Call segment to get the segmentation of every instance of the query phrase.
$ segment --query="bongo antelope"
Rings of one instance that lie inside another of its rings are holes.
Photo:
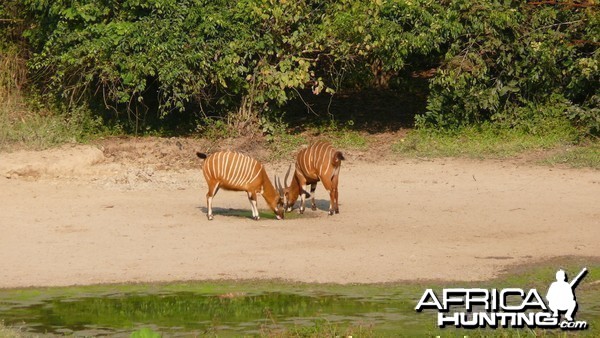
[[[262,194],[269,207],[274,211],[277,219],[283,219],[284,215],[283,200],[274,187],[268,177],[263,165],[258,161],[246,155],[237,152],[229,151],[222,151],[208,155],[198,152],[196,153],[198,157],[205,160],[202,168],[204,176],[208,185],[207,202],[207,216],[209,220],[213,220],[212,203],[213,198],[220,188],[233,191],[246,191],[251,205],[253,219],[257,220],[260,219],[257,204],[257,193]]]
[[[281,186],[281,182],[276,179],[276,184],[284,198],[284,205],[289,213],[300,195],[301,201],[299,212],[303,213],[305,209],[305,198],[311,197],[311,209],[316,210],[315,196],[314,194],[317,182],[321,181],[326,190],[329,191],[330,199],[329,216],[339,212],[338,201],[338,184],[341,161],[345,159],[341,151],[336,151],[330,143],[323,141],[318,141],[303,149],[297,155],[295,166],[295,171],[290,184],[288,185],[287,180],[290,172],[291,164],[284,178],[284,187]],[[310,194],[303,187],[311,185]]]

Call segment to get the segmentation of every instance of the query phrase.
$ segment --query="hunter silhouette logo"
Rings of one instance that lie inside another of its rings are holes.
[[[490,289],[474,288],[455,288],[443,289],[441,295],[437,296],[433,289],[426,289],[414,310],[418,312],[428,309],[437,309],[437,325],[442,328],[449,326],[460,328],[506,328],[510,327],[519,328],[560,328],[564,330],[575,330],[588,329],[587,321],[574,321],[574,315],[577,310],[577,303],[574,290],[588,272],[585,267],[569,284],[565,271],[561,269],[556,272],[556,280],[550,284],[545,298],[547,304],[536,289],[525,290],[518,288]],[[560,313],[564,313],[565,320],[560,320]]]
[[[587,273],[587,268],[584,268],[570,283],[566,282],[567,278],[565,271],[561,269],[556,272],[556,281],[551,284],[548,290],[546,297],[548,302],[548,306],[551,310],[553,314],[553,317],[559,317],[559,311],[566,311],[565,318],[569,321],[573,321],[573,316],[577,308],[577,304],[574,290],[580,281]]]

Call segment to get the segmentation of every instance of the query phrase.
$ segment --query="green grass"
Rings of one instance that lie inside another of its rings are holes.
[[[527,133],[520,131],[497,127],[486,124],[479,127],[464,127],[456,131],[448,132],[441,132],[424,129],[411,131],[405,138],[392,145],[392,150],[400,154],[419,157],[457,157],[480,158],[506,158],[521,154],[527,151],[545,149],[550,149],[560,146],[575,143],[576,135],[573,130],[567,129],[556,130],[555,132],[541,135]]]
[[[332,143],[336,148],[341,149],[362,150],[366,150],[369,144],[368,139],[365,135],[357,131],[353,130],[343,129],[344,130],[335,131],[326,136]]]
[[[313,126],[307,129],[309,134],[316,135],[331,142],[333,146],[339,149],[354,150],[367,150],[369,143],[368,137],[363,133],[358,130],[354,129],[355,125],[353,121],[348,121],[344,123],[338,123],[333,120],[326,121],[328,122],[323,121],[322,124]]]
[[[531,162],[546,165],[559,165],[577,168],[589,168],[600,169],[600,140],[590,140],[580,143],[577,134],[571,128],[563,128],[541,135],[525,133],[517,130],[504,129],[488,125],[484,125],[480,127],[464,127],[459,130],[451,132],[441,132],[429,130],[412,130],[402,139],[398,140],[391,145],[392,152],[404,156],[422,158],[457,157],[480,159],[504,159],[518,157],[528,157],[531,153],[541,152],[532,157]]]
[[[569,147],[558,152],[542,160],[540,163],[552,165],[566,165],[577,168],[589,168],[600,169],[600,142],[598,142],[581,146]]]
[[[542,134],[527,133],[521,130],[502,128],[489,124],[484,125],[464,127],[458,130],[444,132],[427,129],[420,129],[412,130],[403,138],[393,143],[391,147],[392,152],[408,157],[427,158],[452,157],[458,157],[480,159],[504,159],[518,157],[527,159],[531,156],[531,161],[539,164],[550,165],[561,165],[578,168],[600,168],[600,139],[588,139],[581,142],[580,137],[576,130],[572,127],[563,125],[559,128],[547,130]]]
[[[0,104],[0,150],[30,149],[37,150],[44,149],[67,143],[84,142],[93,138],[107,135],[110,131],[101,125],[101,120],[92,117],[88,111],[80,109],[64,114],[58,114],[44,111],[36,112],[27,111],[24,104]]]
[[[272,161],[276,161],[284,159],[288,159],[293,157],[292,155],[296,153],[301,146],[307,143],[306,137],[298,134],[291,134],[284,131],[279,131],[268,140],[268,148],[270,151],[270,155],[268,160]]]

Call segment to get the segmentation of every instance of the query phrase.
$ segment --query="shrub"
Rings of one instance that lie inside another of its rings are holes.
[[[550,6],[545,4],[533,5],[522,2],[498,2],[476,1],[460,7],[460,21],[465,33],[452,42],[441,66],[431,82],[427,113],[417,119],[417,125],[450,128],[487,121],[518,125],[529,124],[532,131],[536,129],[530,124],[539,122],[546,118],[546,111],[535,107],[549,108],[556,103],[562,114],[587,126],[589,133],[598,133],[593,124],[597,117],[597,98],[600,88],[598,38],[600,31],[600,17],[594,1],[572,7],[567,3]]]

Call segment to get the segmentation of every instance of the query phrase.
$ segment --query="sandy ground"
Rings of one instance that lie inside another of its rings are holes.
[[[460,280],[481,280],[496,276],[509,266],[567,255],[600,257],[600,171],[540,167],[509,161],[374,159],[357,152],[347,152],[340,179],[340,215],[327,216],[328,198],[321,185],[317,189],[318,209],[295,219],[254,221],[241,213],[249,214],[250,206],[244,193],[220,191],[215,200],[215,220],[208,221],[205,214],[206,186],[193,151],[200,145],[171,140],[163,140],[142,144],[125,141],[111,145],[70,146],[39,152],[23,151],[0,154],[0,287],[50,286],[84,284],[222,279],[281,279],[306,282],[361,283],[429,279]],[[266,164],[270,175],[285,172],[286,163]],[[266,203],[260,198],[258,207],[266,210]]]

